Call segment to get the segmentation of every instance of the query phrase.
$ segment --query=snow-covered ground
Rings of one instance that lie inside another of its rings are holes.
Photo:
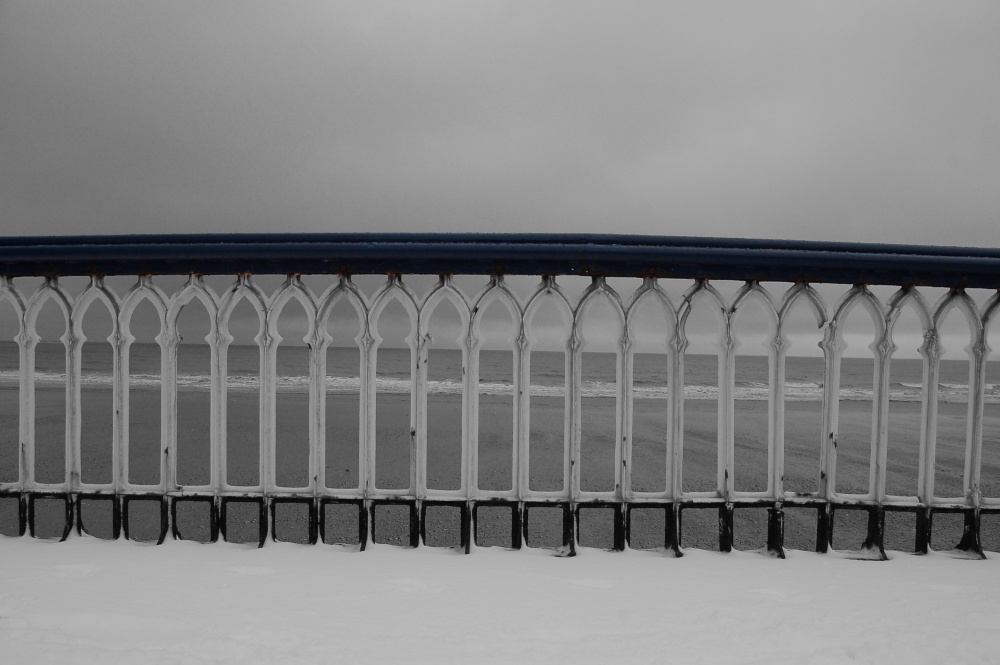
[[[330,546],[270,545],[260,550],[225,544],[169,542],[161,547],[84,538],[62,543],[0,538],[0,663],[198,664],[203,663],[750,663],[991,663],[1000,661],[1000,557],[982,561],[956,560],[943,553],[922,557],[893,553],[890,562],[861,561],[794,551],[783,561],[752,553],[723,554],[694,551],[679,559],[652,552],[611,553],[589,550],[570,560],[539,551],[479,550],[469,556],[428,548],[410,551],[381,545],[361,554]]]

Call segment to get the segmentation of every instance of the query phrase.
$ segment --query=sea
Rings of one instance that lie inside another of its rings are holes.
[[[821,401],[823,393],[824,366],[822,357],[786,357],[784,393],[787,401]],[[715,400],[718,396],[718,356],[687,353],[684,360],[684,399]],[[613,353],[584,353],[582,365],[582,397],[613,397],[617,395],[617,356]],[[377,392],[403,395],[412,389],[410,349],[384,348],[377,350]],[[530,355],[531,395],[563,396],[565,388],[565,353],[534,350]],[[640,353],[634,355],[633,398],[654,399],[667,397],[668,383],[667,355]],[[462,394],[462,352],[454,349],[432,349],[428,358],[428,394]],[[329,347],[327,354],[326,390],[331,393],[356,393],[359,389],[360,352],[356,347]],[[768,358],[764,356],[737,356],[734,399],[765,402],[769,397]],[[178,390],[208,390],[210,386],[210,351],[208,345],[184,344],[178,348]],[[236,392],[259,390],[260,354],[258,346],[229,346],[227,389]],[[481,350],[479,394],[513,395],[511,351]],[[305,346],[280,347],[277,358],[278,392],[308,392],[309,352]],[[872,358],[842,358],[840,399],[850,401],[871,401],[874,370]],[[922,400],[922,359],[893,359],[890,372],[890,400],[906,402]],[[130,386],[134,389],[158,389],[160,385],[160,351],[158,345],[134,343],[130,350]],[[85,388],[111,387],[111,349],[108,343],[86,343],[81,357],[81,385]],[[937,399],[943,402],[967,402],[969,362],[961,360],[941,360]],[[36,385],[53,386],[65,382],[65,349],[61,343],[39,343],[36,348]],[[19,379],[18,349],[14,342],[0,342],[0,385],[17,386]],[[987,367],[986,403],[1000,403],[1000,362],[990,361]]]

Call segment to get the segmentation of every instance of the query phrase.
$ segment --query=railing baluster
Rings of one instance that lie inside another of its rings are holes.
[[[874,511],[869,513],[868,535],[862,547],[875,553],[882,558],[886,557],[884,550],[884,504],[886,500],[886,468],[887,464],[890,370],[891,357],[894,350],[890,329],[883,318],[878,320],[882,329],[876,333],[878,342],[875,347],[873,389],[874,439],[873,462],[870,471],[869,493],[875,503]]]
[[[870,488],[876,503],[881,505],[886,499],[886,477],[888,433],[890,375],[890,363],[895,347],[892,341],[891,330],[888,326],[884,326],[876,345],[874,386],[875,391],[873,397],[874,403],[873,410],[876,420],[874,424],[875,439],[874,464],[871,474]]]
[[[840,378],[840,356],[845,346],[839,334],[839,318],[833,318],[828,323],[822,344],[824,355],[823,400],[823,423],[820,444],[821,449],[819,494],[824,501],[818,518],[816,546],[817,551],[825,553],[831,545],[832,531],[832,519],[831,508],[835,495],[836,481]]]
[[[325,362],[326,348],[320,328],[316,298],[302,283],[300,277],[296,275],[293,282],[295,289],[304,294],[304,298],[309,304],[308,315],[311,319],[308,335],[308,392],[309,408],[308,447],[309,451],[307,485],[312,494],[313,502],[312,506],[318,517],[318,500],[325,475],[323,441],[325,401]]]
[[[671,351],[674,355],[673,372],[670,383],[670,392],[671,410],[674,415],[671,431],[672,436],[668,441],[670,452],[668,459],[672,466],[672,472],[668,474],[668,489],[675,504],[679,504],[683,496],[683,459],[685,442],[684,437],[685,387],[685,354],[688,344],[685,328],[686,319],[690,311],[690,301],[685,294],[685,299],[678,312],[678,323],[674,331],[670,346]]]
[[[222,502],[222,496],[226,488],[228,474],[226,449],[228,436],[227,415],[228,347],[233,338],[228,331],[228,314],[223,307],[223,302],[221,297],[218,306],[213,313],[215,317],[212,365],[212,418],[213,434],[211,438],[212,468],[212,484],[215,496],[215,506],[220,518],[220,525],[224,538],[228,537],[228,516]]]
[[[970,349],[971,362],[968,392],[968,440],[965,459],[964,484],[966,500],[971,510],[965,512],[965,528],[958,549],[970,552],[985,558],[980,540],[980,513],[982,501],[980,482],[982,461],[983,427],[986,363],[989,352],[986,336],[987,330],[978,316],[974,317],[970,316],[970,324],[973,328],[974,339]],[[974,308],[974,303],[967,299],[970,309]]]
[[[530,457],[530,394],[531,390],[530,375],[530,365],[531,359],[529,341],[527,334],[527,305],[519,309],[518,334],[515,344],[515,383],[514,387],[517,433],[515,458],[516,464],[515,489],[519,501],[515,519],[517,526],[516,545],[517,550],[527,544],[527,523],[525,513],[525,503],[529,489],[530,471],[529,467]]]
[[[634,366],[633,344],[629,328],[628,318],[620,302],[616,301],[618,306],[622,324],[622,334],[618,342],[618,379],[616,390],[617,413],[616,434],[616,467],[615,471],[616,497],[623,513],[632,495],[632,438]]]
[[[734,486],[735,443],[734,438],[735,418],[734,409],[736,342],[733,337],[732,325],[733,321],[732,312],[722,311],[724,328],[718,366],[718,404],[717,408],[718,424],[718,493],[726,503],[731,503]]]
[[[362,352],[364,369],[361,379],[361,385],[364,419],[362,426],[364,434],[361,440],[363,447],[364,494],[365,500],[366,536],[362,549],[374,543],[373,531],[374,508],[372,501],[376,486],[376,442],[375,438],[376,376],[377,351],[373,316],[375,311],[374,301],[371,308],[367,310]]]
[[[66,381],[67,395],[67,426],[65,454],[66,458],[67,474],[66,482],[70,504],[68,511],[70,521],[68,533],[76,532],[82,534],[79,495],[81,483],[81,409],[81,357],[83,344],[82,335],[82,316],[77,320],[78,309],[74,306],[67,321],[67,329],[69,341]],[[96,278],[92,278],[90,287],[94,289]],[[81,299],[77,299],[77,306]]]
[[[426,298],[417,310],[417,320],[414,324],[415,344],[415,361],[413,365],[411,411],[412,409],[411,448],[411,466],[410,487],[418,501],[426,499],[428,494],[427,481],[428,474],[427,465],[427,388],[429,355],[432,342],[427,321],[428,315],[426,308],[427,302]]]
[[[123,520],[122,530],[126,538],[129,538],[128,513],[126,504],[130,490],[130,457],[129,406],[130,346],[134,339],[129,331],[129,318],[134,308],[128,305],[132,295],[138,287],[138,282],[123,299],[123,306],[116,321],[117,333],[116,354],[118,358],[118,368],[114,378],[117,389],[115,397],[115,418],[119,444],[118,449],[119,466],[117,470],[116,491],[124,493],[121,499],[124,508],[122,512]]]
[[[935,498],[935,477],[936,455],[938,402],[937,397],[940,373],[941,345],[935,321],[934,327],[925,334],[925,345],[928,358],[927,367],[927,378],[924,385],[924,392],[927,406],[925,422],[926,434],[926,452],[924,470],[924,480],[921,501],[929,507],[933,505]]]
[[[27,425],[27,399],[33,385],[33,365],[29,367],[27,350],[29,339],[25,300],[9,276],[0,276],[0,293],[12,306],[17,324],[17,332],[13,339],[17,347],[17,353],[19,376],[16,408],[18,416],[17,439],[14,453],[16,468],[16,481],[0,484],[0,490],[7,492],[7,496],[16,497],[17,503],[17,536],[23,536],[26,531],[26,514],[27,502],[25,464],[25,445],[30,431]]]
[[[581,447],[582,425],[581,419],[582,397],[580,388],[582,384],[582,342],[579,320],[574,316],[571,322],[571,327],[565,350],[565,383],[567,411],[568,467],[564,473],[563,487],[567,489],[571,506],[575,507],[581,497]]]
[[[965,484],[968,502],[974,508],[979,508],[981,504],[981,495],[980,482],[983,434],[983,413],[985,385],[985,360],[988,355],[988,348],[986,344],[984,331],[978,331],[979,338],[973,347],[974,363],[970,372],[969,411],[970,430],[969,447],[966,463],[967,469],[965,473],[967,477]]]
[[[163,412],[161,418],[162,432],[161,436],[164,449],[164,475],[160,478],[167,494],[178,491],[177,476],[178,441],[177,430],[178,396],[177,374],[178,346],[180,340],[177,330],[177,316],[173,309],[173,299],[167,299],[162,322],[162,336],[163,352],[161,356],[161,391],[163,402]]]
[[[277,316],[274,299],[267,300],[265,296],[263,311],[260,320],[260,354],[258,398],[260,405],[260,415],[258,448],[260,456],[260,464],[259,481],[266,499],[271,498],[278,489],[276,474],[276,435],[275,431],[277,374],[276,369],[277,352],[280,339],[276,336]],[[252,281],[248,275],[247,280],[248,284]]]
[[[682,462],[684,379],[683,360],[686,343],[679,315],[676,311],[669,337],[666,340],[669,373],[667,390],[668,412],[666,440],[666,495],[671,503],[667,504],[664,547],[672,550],[675,556],[681,556],[680,537],[679,503],[682,491],[681,474],[683,466]]]
[[[467,371],[463,379],[463,407],[465,423],[463,431],[463,485],[465,489],[470,511],[475,500],[479,497],[478,476],[479,454],[479,392],[480,370],[480,352],[483,342],[477,334],[477,316],[486,292],[497,286],[497,280],[494,276],[483,293],[475,300],[466,331],[464,352],[467,356]],[[513,478],[517,473],[511,473]]]
[[[768,488],[775,505],[769,510],[768,551],[779,557],[784,557],[784,506],[785,490],[784,479],[785,457],[784,435],[785,413],[785,374],[786,352],[789,346],[789,341],[784,332],[782,323],[782,311],[771,309],[774,313],[774,334],[767,349],[769,360],[768,436],[769,472]]]

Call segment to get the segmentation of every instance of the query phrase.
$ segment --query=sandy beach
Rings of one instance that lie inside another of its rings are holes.
[[[815,492],[819,483],[820,402],[787,402],[785,426],[785,486],[788,491]],[[461,469],[461,397],[453,395],[431,395],[428,404],[428,486],[438,489],[459,488]],[[537,490],[563,489],[563,398],[534,396],[531,401],[530,485]],[[511,397],[484,395],[480,401],[479,487],[490,490],[510,489],[512,476]],[[379,394],[377,400],[377,486],[388,488],[409,485],[409,394]],[[583,401],[581,487],[586,490],[614,489],[614,399],[589,397]],[[358,395],[328,394],[326,483],[333,488],[358,487]],[[710,491],[715,489],[717,456],[715,401],[687,400],[684,407],[684,490]],[[634,400],[633,486],[636,491],[662,491],[667,478],[663,400]],[[277,480],[285,486],[305,485],[308,472],[308,396],[298,393],[279,393],[276,405]],[[178,479],[181,484],[206,484],[209,480],[208,392],[192,390],[178,392]],[[837,480],[838,492],[867,492],[870,452],[871,402],[843,401],[840,407]],[[735,484],[738,491],[765,491],[767,484],[767,402],[736,401]],[[919,454],[920,404],[893,402],[890,409],[887,487],[890,494],[915,495]],[[131,391],[129,478],[136,483],[159,483],[159,393],[144,389]],[[82,468],[84,482],[108,482],[111,476],[111,390],[90,387],[83,391]],[[233,391],[228,394],[229,483],[246,484],[258,482],[257,394]],[[64,465],[63,391],[40,386],[36,393],[36,467],[39,481],[59,482]],[[964,459],[965,405],[945,403],[939,405],[937,496],[960,495]],[[713,509],[686,509],[682,517],[684,545],[717,548],[716,513]],[[756,549],[765,544],[766,510],[739,509],[734,524],[738,549]],[[798,508],[786,510],[786,540],[790,548],[812,549],[815,541],[815,510]],[[647,510],[633,519],[635,543],[653,547],[662,541],[662,511]],[[905,550],[912,547],[913,514],[893,514],[887,517],[887,546]],[[841,510],[836,519],[836,541],[847,546],[864,538],[864,513]],[[609,516],[586,510],[581,519],[581,535],[599,545],[610,545],[610,529],[601,528]],[[405,511],[387,508],[378,515],[386,542],[402,541],[407,519]],[[428,517],[430,538],[446,543],[457,539],[457,522],[444,510]],[[482,515],[481,540],[509,540],[509,517]],[[304,539],[306,514],[300,506],[282,507],[279,519],[290,521],[286,531],[292,540]],[[355,534],[353,507],[343,506],[327,515],[331,533]],[[16,480],[16,443],[7,435],[0,450],[0,479]],[[251,506],[234,506],[234,538],[253,537],[255,517]],[[0,421],[7,433],[16,425],[14,389],[0,387]],[[95,534],[109,534],[108,506],[93,506],[90,521]],[[998,469],[985,458],[982,485],[987,492],[1000,486]],[[535,533],[559,529],[559,516],[537,511]],[[941,514],[939,532],[957,540],[962,524]],[[3,507],[0,526],[6,533],[12,528],[11,509]],[[184,520],[202,520],[195,505],[184,511]],[[190,524],[186,532],[207,533],[202,525]],[[60,520],[59,508],[49,508],[54,520]],[[148,519],[155,521],[155,510],[148,508]]]

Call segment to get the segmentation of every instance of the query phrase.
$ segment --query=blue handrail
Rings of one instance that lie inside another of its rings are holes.
[[[708,278],[712,279],[993,288],[1000,287],[1000,249],[804,241],[590,234],[417,234],[177,234],[0,238],[0,276],[58,275],[295,273],[340,274],[563,274],[608,276]]]

